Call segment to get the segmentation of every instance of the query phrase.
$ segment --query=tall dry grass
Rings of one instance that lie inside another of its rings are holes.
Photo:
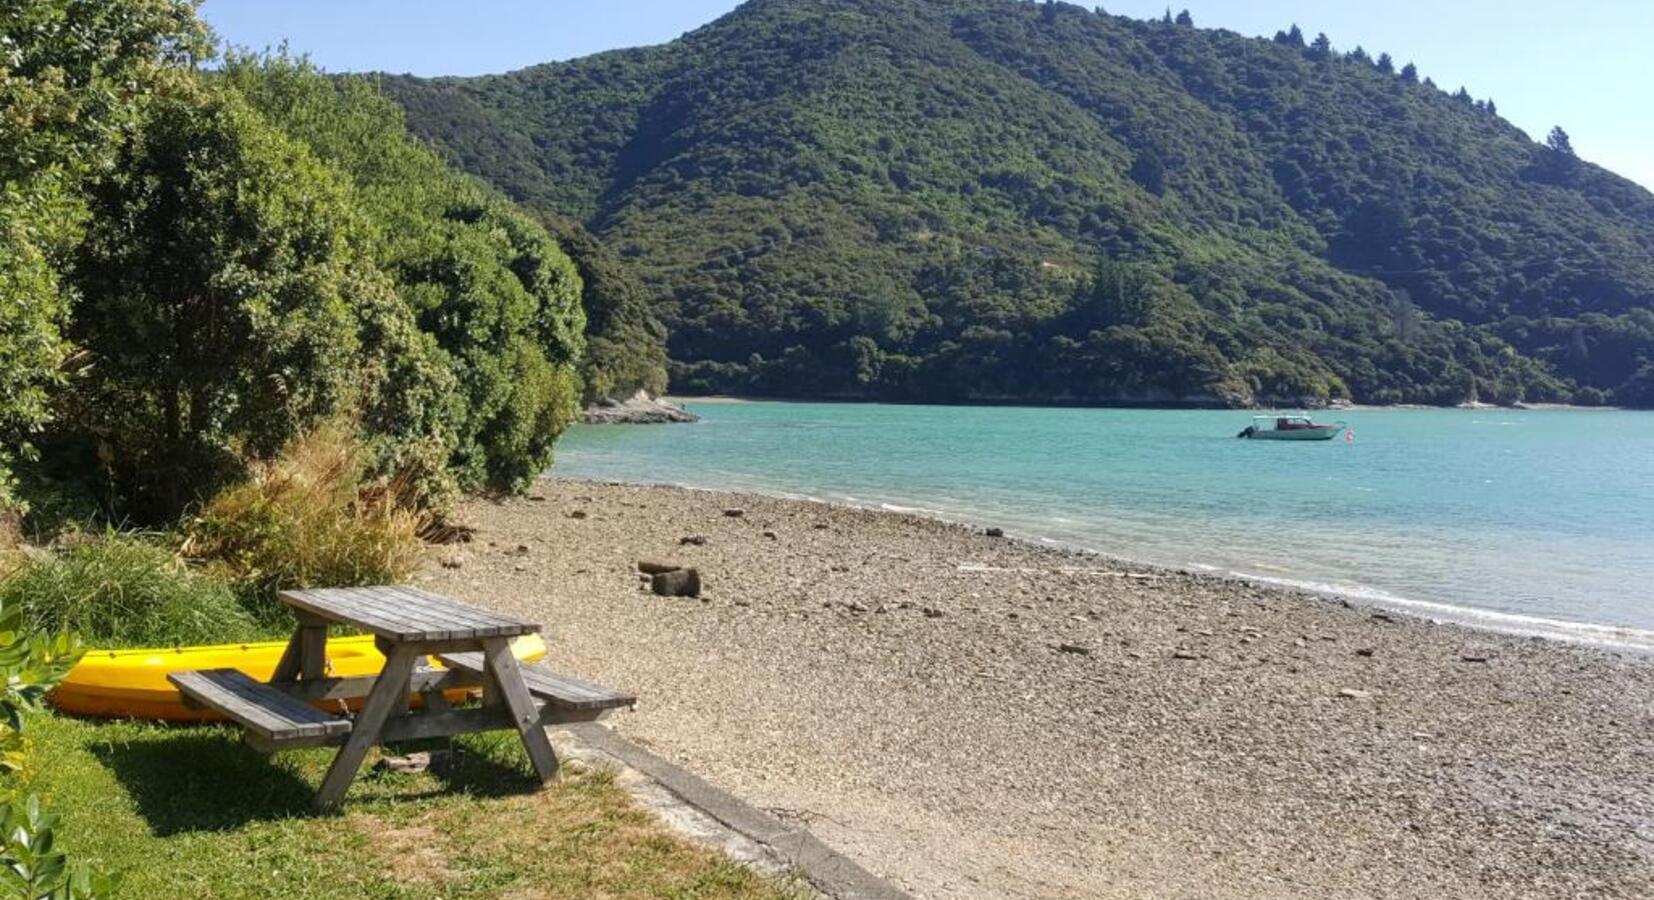
[[[403,502],[404,492],[398,479],[378,483],[368,480],[370,459],[353,426],[335,421],[298,438],[275,460],[256,466],[248,479],[219,493],[189,521],[183,553],[210,564],[234,581],[264,595],[280,589],[391,583],[405,579],[416,569],[424,552],[420,534],[428,518]]]

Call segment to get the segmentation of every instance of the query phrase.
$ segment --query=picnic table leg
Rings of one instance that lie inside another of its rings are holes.
[[[556,780],[559,764],[544,727],[540,721],[539,712],[528,689],[507,638],[493,638],[483,641],[485,661],[485,682],[491,682],[497,687],[500,698],[509,709],[532,763],[543,784]]]
[[[301,613],[299,617],[300,622],[289,642],[271,678],[272,682],[294,681],[299,679],[312,680],[325,676],[326,656],[327,622]]]
[[[316,796],[316,805],[323,810],[340,806],[369,749],[377,744],[386,722],[393,713],[407,707],[411,674],[422,653],[419,647],[413,644],[398,644],[392,650],[385,665],[354,724],[347,741],[333,761]]]

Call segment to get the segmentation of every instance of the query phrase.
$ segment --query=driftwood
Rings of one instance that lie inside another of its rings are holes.
[[[656,575],[680,570],[685,567],[675,564],[665,563],[645,560],[638,562],[637,567],[639,572],[650,575]]]
[[[653,575],[651,582],[651,589],[656,595],[670,597],[699,597],[702,588],[701,579],[697,570],[690,568],[658,573]]]

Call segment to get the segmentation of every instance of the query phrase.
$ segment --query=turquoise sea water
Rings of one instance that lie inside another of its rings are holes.
[[[690,402],[706,420],[694,426],[578,426],[560,443],[557,476],[737,489],[926,512],[1151,563],[1236,574],[1414,608],[1427,614],[1500,628],[1654,646],[1654,413],[1583,411],[1356,410],[1317,418],[1347,420],[1355,429],[1355,442],[1286,443],[1235,440],[1250,414],[1233,412]]]

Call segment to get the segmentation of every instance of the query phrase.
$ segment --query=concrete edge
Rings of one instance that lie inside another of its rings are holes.
[[[800,874],[816,891],[835,900],[910,900],[908,894],[824,844],[806,829],[790,826],[770,814],[757,809],[681,767],[622,738],[606,726],[595,722],[552,727],[554,732],[565,732],[587,748],[609,757],[647,778],[686,804],[764,850],[784,868]]]

